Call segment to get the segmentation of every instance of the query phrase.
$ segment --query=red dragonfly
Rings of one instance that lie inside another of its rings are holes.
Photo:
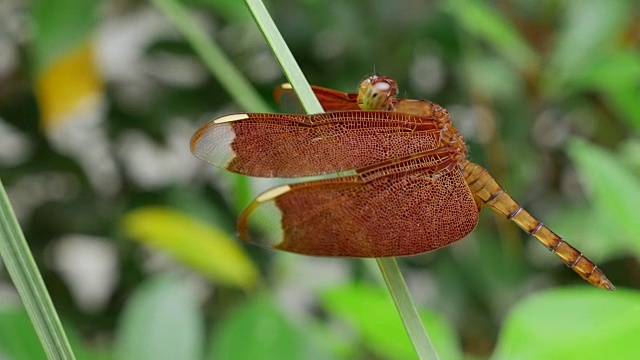
[[[191,138],[191,151],[199,158],[221,168],[249,176],[286,178],[336,174],[330,178],[279,186],[260,194],[239,217],[238,232],[241,239],[260,245],[301,254],[323,256],[382,257],[418,254],[446,246],[466,236],[475,228],[481,208],[486,206],[515,223],[538,240],[585,280],[598,287],[614,291],[614,286],[594,263],[521,207],[492,177],[484,168],[467,160],[464,139],[453,125],[446,109],[429,101],[396,98],[398,84],[389,77],[372,75],[360,82],[357,95],[319,87],[312,88],[327,113],[311,115],[252,113],[231,114],[213,120],[201,127]],[[280,215],[280,221],[272,224],[270,233],[260,237],[250,237],[248,222]],[[291,88],[285,85],[275,93],[277,98]]]

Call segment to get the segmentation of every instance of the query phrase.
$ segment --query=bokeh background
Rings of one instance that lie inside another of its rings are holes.
[[[174,1],[98,0],[3,0],[0,4],[0,176],[56,306],[81,359],[410,359],[415,357],[373,260],[315,258],[287,254],[245,245],[234,239],[235,218],[251,198],[277,181],[235,176],[197,160],[189,152],[189,136],[211,117],[251,110],[214,76],[170,19],[176,12],[157,7]],[[397,79],[402,97],[429,99],[446,107],[469,146],[470,159],[484,166],[523,206],[599,265],[618,288],[614,294],[591,287],[518,227],[486,210],[473,234],[446,249],[398,260],[442,359],[630,359],[640,351],[640,6],[634,0],[498,1],[357,1],[271,0],[266,5],[310,83],[352,93],[362,77],[373,72]],[[233,0],[177,2],[210,42],[217,44],[272,111],[283,111],[271,99],[273,88],[286,80],[242,1]],[[44,357],[7,272],[0,266],[0,359],[36,359]]]

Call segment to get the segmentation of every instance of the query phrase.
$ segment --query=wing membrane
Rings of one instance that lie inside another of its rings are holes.
[[[434,176],[433,168],[421,169],[410,173],[402,172],[376,177],[370,181],[364,181],[357,175],[277,187],[258,197],[241,216],[239,222],[239,233],[243,239],[256,244],[302,254],[328,256],[374,257],[398,256],[421,253],[445,246],[467,235],[477,225],[478,209],[459,169],[455,165],[452,170]],[[255,221],[272,221],[268,218],[275,210],[280,214],[280,221],[266,238],[251,238],[248,234],[248,226]]]
[[[242,174],[264,177],[296,177],[317,175],[352,170],[381,162],[385,160],[401,157],[436,149],[440,142],[440,124],[432,117],[380,111],[339,111],[313,115],[273,114],[235,114],[222,117],[207,123],[195,133],[191,141],[191,150],[198,157],[214,165]]]

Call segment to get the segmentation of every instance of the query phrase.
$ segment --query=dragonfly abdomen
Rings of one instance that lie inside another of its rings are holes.
[[[486,205],[497,213],[514,222],[523,230],[536,238],[548,249],[557,255],[565,264],[576,272],[585,280],[598,287],[610,290],[616,289],[599,268],[579,251],[522,208],[493,178],[488,171],[480,166],[463,159],[460,164],[468,185],[480,207]]]

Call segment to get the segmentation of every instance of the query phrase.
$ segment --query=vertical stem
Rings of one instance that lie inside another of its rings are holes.
[[[393,256],[386,258],[376,258],[377,262],[386,284],[392,297],[405,328],[419,359],[439,359],[434,347],[424,327],[407,287],[396,260]]]
[[[177,29],[187,40],[211,72],[238,104],[240,104],[246,111],[259,112],[268,112],[272,109],[255,90],[230,60],[214,42],[210,41],[206,34],[189,15],[188,11],[175,0],[153,0],[156,6],[173,22]]]
[[[270,15],[261,0],[246,0],[246,3],[255,21],[280,64],[288,79],[307,113],[322,113],[323,109],[313,92],[291,52],[278,30]]]
[[[48,359],[75,359],[74,355],[45,286],[11,206],[1,181],[0,182],[0,254],[6,265],[8,272],[16,287],[38,336],[45,349]]]

